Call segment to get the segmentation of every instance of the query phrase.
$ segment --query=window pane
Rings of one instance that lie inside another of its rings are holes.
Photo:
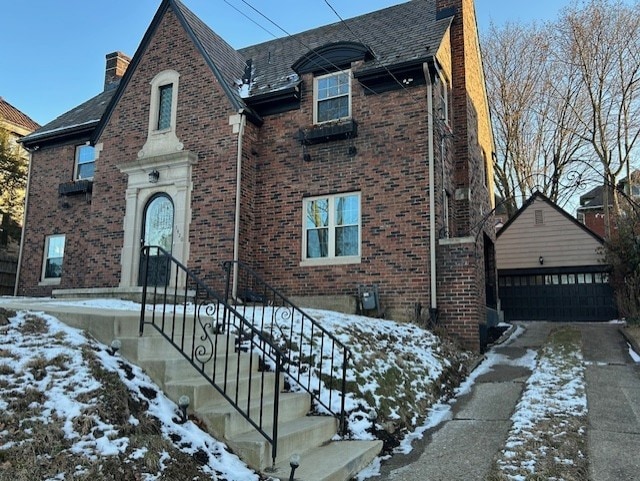
[[[347,227],[336,227],[336,235],[335,256],[353,256],[358,255],[358,247],[359,243],[358,236],[358,226],[351,226]]]
[[[328,256],[328,229],[324,228],[322,229],[312,229],[307,231],[307,258],[319,258]]]
[[[338,197],[336,200],[336,215],[335,222],[337,226],[346,225],[351,225],[358,224],[359,212],[359,207],[358,196],[348,196],[344,197]]]
[[[306,226],[307,228],[326,227],[329,225],[329,199],[318,199],[307,202],[307,217]]]
[[[172,95],[173,83],[168,85],[164,85],[159,88],[159,102],[158,125],[158,130],[168,129],[171,125],[171,117]]]
[[[95,163],[91,162],[92,163],[80,164],[78,167],[77,179],[85,179],[94,177]]]
[[[318,102],[318,113],[317,117],[318,122],[322,122],[332,120],[348,117],[349,115],[349,101],[348,96],[344,96]]]
[[[349,91],[349,75],[346,73],[342,73],[319,79],[317,82],[318,93],[317,91],[317,99],[322,100],[343,95],[348,95]]]
[[[65,236],[55,236],[48,239],[47,257],[50,258],[62,257],[64,253],[65,240]]]
[[[45,272],[45,278],[60,278],[62,270],[62,264],[63,258],[62,257],[56,258],[47,259],[46,263]]]

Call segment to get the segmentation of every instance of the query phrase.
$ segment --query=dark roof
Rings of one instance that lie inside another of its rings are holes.
[[[537,191],[532,194],[530,198],[525,201],[518,211],[501,227],[496,234],[496,237],[500,237],[529,206],[537,199],[544,201],[558,212],[580,228],[599,242],[604,244],[604,239],[580,222],[550,199],[540,192]]]
[[[580,205],[577,210],[580,211],[589,209],[602,208],[604,203],[603,198],[603,186],[601,185],[595,187],[588,192],[580,196]],[[635,186],[640,180],[640,170],[635,170],[630,174]],[[626,177],[618,181],[618,188],[621,192],[628,181]]]
[[[106,91],[56,119],[28,137],[28,142],[49,138],[68,131],[87,127],[93,129],[92,140],[97,139],[100,135],[155,31],[168,10],[172,9],[220,83],[234,109],[245,111],[259,121],[258,117],[242,98],[239,86],[243,79],[251,77],[249,97],[267,94],[296,85],[300,79],[291,67],[300,59],[313,54],[312,50],[337,42],[354,42],[364,45],[374,56],[356,68],[354,74],[365,74],[397,65],[419,64],[433,58],[447,30],[451,24],[454,12],[452,8],[436,13],[436,0],[415,0],[304,32],[249,47],[236,51],[206,25],[179,0],[163,0],[143,38],[118,88]]]
[[[297,76],[291,67],[298,60],[312,50],[333,42],[348,41],[361,43],[368,47],[376,57],[355,69],[360,73],[399,64],[423,61],[433,56],[439,47],[446,31],[452,20],[451,16],[440,19],[436,18],[436,0],[415,0],[356,17],[304,32],[241,49],[240,52],[245,59],[252,61],[253,78],[250,95],[258,95],[278,90],[287,87],[297,80]]]
[[[38,129],[40,125],[18,109],[14,107],[1,97],[0,98],[0,118],[1,118],[13,124],[31,131]]]
[[[56,137],[63,136],[82,131],[91,131],[99,122],[116,90],[114,88],[101,93],[89,100],[60,116],[29,135],[22,138],[22,143],[28,146]]]

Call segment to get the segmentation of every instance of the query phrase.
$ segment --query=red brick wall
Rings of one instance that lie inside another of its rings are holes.
[[[91,195],[83,193],[64,197],[58,195],[58,184],[73,180],[75,159],[75,146],[83,144],[87,139],[83,139],[54,147],[44,147],[35,152],[32,158],[27,213],[27,221],[25,225],[23,255],[18,288],[19,294],[33,296],[50,296],[53,288],[70,288],[84,285],[87,267],[85,263],[89,249],[87,238],[89,233],[90,205]],[[55,286],[40,286],[46,235],[65,234],[65,254],[63,262],[63,272],[60,284]]]
[[[92,221],[92,247],[99,259],[87,277],[87,284],[97,287],[118,285],[120,278],[120,258],[123,239],[123,223],[127,178],[116,166],[136,159],[147,138],[150,98],[150,82],[159,73],[169,68],[180,73],[176,124],[176,133],[184,148],[197,154],[199,158],[193,168],[192,227],[189,236],[191,245],[189,267],[203,273],[219,270],[219,260],[232,258],[235,197],[237,138],[228,124],[229,118],[234,112],[216,82],[212,73],[172,12],[168,12],[151,41],[103,133],[100,140],[105,145],[96,168]]]

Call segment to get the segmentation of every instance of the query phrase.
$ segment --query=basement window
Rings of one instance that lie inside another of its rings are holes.
[[[47,237],[45,241],[44,260],[42,270],[42,283],[47,284],[58,284],[62,275],[62,269],[64,256],[65,242],[65,235],[52,235]]]

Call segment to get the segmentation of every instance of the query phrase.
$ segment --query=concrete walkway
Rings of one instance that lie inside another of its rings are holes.
[[[458,398],[453,406],[452,419],[425,433],[423,439],[415,443],[413,452],[407,456],[396,455],[382,467],[382,478],[397,481],[423,481],[486,480],[494,457],[504,446],[511,424],[511,418],[531,370],[517,366],[519,358],[525,358],[529,350],[537,351],[545,342],[551,329],[560,325],[556,323],[535,322],[521,324],[525,330],[518,338],[493,348],[493,352],[500,355],[492,370],[478,377],[470,392]],[[586,371],[588,414],[588,454],[591,481],[624,480],[640,480],[640,384],[640,366],[633,363],[628,353],[628,348],[616,324],[571,324],[581,330]]]

